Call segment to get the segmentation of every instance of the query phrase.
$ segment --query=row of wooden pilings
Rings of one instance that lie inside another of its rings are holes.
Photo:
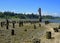
[[[9,22],[10,24],[9,20],[6,20],[6,22],[0,22],[1,27],[4,27],[5,24],[7,30],[8,28],[9,30]],[[12,21],[12,25],[14,29],[15,27],[15,25],[16,21]],[[19,27],[23,26],[23,22],[21,20],[19,23]],[[13,28],[11,31],[11,35],[15,35],[14,30]]]
[[[51,36],[51,32],[46,32],[46,37],[47,39],[51,39],[52,37]],[[9,29],[9,22],[10,21],[6,20],[6,24],[4,25],[6,25],[6,29]],[[13,28],[11,31],[11,35],[15,35],[14,30]],[[23,26],[23,22],[21,22],[23,21],[19,22],[19,27]],[[14,29],[15,27],[15,23],[17,22],[14,21],[12,23]],[[2,28],[5,22],[1,22],[1,26]],[[34,43],[38,43],[36,42],[40,43],[40,40],[36,40],[38,41],[34,41]],[[34,29],[36,29],[36,25],[34,25]],[[38,25],[41,27],[41,24]],[[34,40],[35,40],[35,39],[34,38]]]
[[[5,24],[7,30],[8,28],[9,30],[9,20],[6,20],[6,22],[2,22],[0,23],[1,25],[2,28]],[[15,27],[16,21],[12,21],[12,25],[14,29]],[[20,21],[19,23],[19,27],[23,26],[23,21]]]

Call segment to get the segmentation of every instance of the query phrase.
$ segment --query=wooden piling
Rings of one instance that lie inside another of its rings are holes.
[[[9,22],[10,21],[6,20],[6,29],[10,28],[7,26],[9,26]]]
[[[12,24],[13,24],[13,28],[15,28],[15,23],[17,22],[13,21]]]
[[[34,23],[34,29],[36,29],[36,25]]]
[[[19,21],[19,27],[23,26],[23,21]]]
[[[41,8],[38,9],[39,15],[39,22],[42,22],[41,10]]]
[[[45,21],[45,25],[49,24],[50,22],[49,21]]]
[[[58,32],[58,28],[53,28],[55,32]]]
[[[47,39],[51,39],[51,32],[46,32],[46,37]]]
[[[15,23],[13,23],[13,28],[15,28]]]
[[[3,27],[3,22],[1,22],[1,27]]]
[[[12,28],[11,32],[11,35],[14,35],[14,30]]]
[[[60,29],[60,24],[58,28]]]
[[[41,24],[39,24],[39,27],[41,27]]]
[[[33,39],[33,43],[41,43],[41,39],[35,38]]]

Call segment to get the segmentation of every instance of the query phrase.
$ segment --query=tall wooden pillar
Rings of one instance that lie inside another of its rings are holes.
[[[7,21],[6,19],[6,29],[8,29],[9,23],[8,19]]]
[[[41,8],[38,9],[39,15],[39,22],[42,22],[41,10]]]

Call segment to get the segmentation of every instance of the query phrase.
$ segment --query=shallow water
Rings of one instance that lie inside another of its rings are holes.
[[[49,21],[53,23],[60,23],[60,20],[56,19],[46,19]],[[43,19],[42,22],[46,21],[47,20]]]

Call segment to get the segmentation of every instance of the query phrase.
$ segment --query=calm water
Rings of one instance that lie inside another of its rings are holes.
[[[47,20],[53,23],[60,23],[60,20],[58,19],[42,19],[42,23],[43,22]],[[22,21],[39,21],[39,19],[20,19],[21,22]],[[18,21],[19,21],[19,20],[15,20]]]
[[[56,23],[60,23],[60,20],[54,19],[49,19],[47,20],[51,22],[54,23],[52,22]],[[43,19],[42,22],[47,21]]]

